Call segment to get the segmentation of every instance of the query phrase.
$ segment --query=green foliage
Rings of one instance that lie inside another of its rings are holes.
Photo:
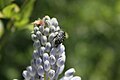
[[[57,18],[60,26],[64,26],[61,28],[64,29],[67,33],[68,31],[69,39],[65,40],[67,59],[66,65],[66,69],[73,67],[76,69],[76,75],[82,76],[82,80],[119,80],[120,78],[120,62],[119,64],[120,58],[120,51],[119,47],[120,41],[120,35],[119,37],[120,31],[120,0],[35,0],[21,0],[21,3],[18,4],[19,0],[0,0],[0,33],[0,66],[1,71],[0,74],[0,80],[9,80],[15,78],[21,79],[22,80],[22,76],[21,75],[22,71],[30,62],[32,51],[32,42],[30,36],[30,31],[29,31],[32,27],[32,25],[28,24],[35,20],[40,17],[40,18],[46,15],[53,16]]]
[[[28,56],[31,51],[32,53],[31,45],[30,47],[31,40],[30,42],[30,37],[27,36],[31,33],[28,34],[28,30],[31,30],[32,26],[31,24],[28,24],[31,14],[35,0],[27,0],[22,3],[21,2],[21,6],[18,6],[18,4],[14,2],[7,0],[1,0],[2,4],[0,7],[2,10],[0,12],[0,64],[3,66],[0,66],[1,70],[0,75],[0,80],[11,80],[15,78],[21,79],[22,77],[21,78],[22,67],[25,65],[27,65],[25,60],[22,58],[28,59],[29,61],[30,56]],[[6,2],[8,1],[9,3]],[[27,52],[30,51],[29,53]]]
[[[4,8],[5,6],[9,4],[13,1],[15,0],[0,0],[0,10]]]
[[[27,0],[25,4],[24,2],[24,5],[23,5],[20,13],[19,16],[20,19],[17,21],[16,21],[15,25],[19,27],[23,26],[27,23],[29,22],[30,15],[32,11],[34,2],[36,1],[34,0]]]
[[[14,18],[19,11],[20,10],[18,6],[16,4],[12,4],[10,5],[9,5],[2,10],[4,11],[2,11],[5,18]]]

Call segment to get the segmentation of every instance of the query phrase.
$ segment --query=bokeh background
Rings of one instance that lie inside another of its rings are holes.
[[[66,47],[66,52],[67,58],[65,70],[69,68],[73,67],[77,70],[75,75],[81,76],[82,80],[120,80],[120,0],[0,0],[0,80],[11,80],[15,78],[20,79],[18,80],[23,80],[22,73],[22,72],[30,63],[31,58],[33,50],[32,42],[30,34],[33,27],[31,24],[36,19],[44,17],[45,15],[49,15],[51,17],[55,17],[57,18],[62,29],[68,33],[69,37],[70,38],[66,39],[64,43]]]

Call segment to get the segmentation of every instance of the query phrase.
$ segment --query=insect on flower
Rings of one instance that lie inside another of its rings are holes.
[[[42,20],[41,19],[34,21],[33,24],[38,26],[43,25],[45,25],[45,22]]]
[[[58,27],[58,22],[56,18],[52,18],[52,19],[48,16],[43,17],[43,19],[39,19],[33,22],[34,27],[33,28],[32,32],[31,37],[34,43],[33,44],[34,49],[33,52],[31,63],[32,64],[25,69],[22,74],[25,80],[80,80],[82,79],[78,76],[73,77],[75,72],[74,68],[67,70],[62,78],[58,79],[60,74],[62,73],[65,67],[65,63],[66,57],[65,52],[65,48],[64,44],[62,44],[65,39],[69,37],[68,36],[67,33],[63,31],[60,27],[59,25]]]
[[[57,46],[62,43],[66,37],[67,39],[68,37],[67,33],[61,30],[60,30],[56,36],[54,37],[55,47],[59,47]]]

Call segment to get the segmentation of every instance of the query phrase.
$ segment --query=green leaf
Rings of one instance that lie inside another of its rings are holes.
[[[21,11],[21,16],[29,18],[33,9],[33,7],[35,0],[27,0],[25,4],[22,6]]]
[[[19,14],[19,16],[20,20],[16,21],[15,24],[16,27],[22,27],[28,23],[29,21],[29,19],[31,15],[33,8],[33,7],[35,0],[27,0],[24,5],[23,5]]]
[[[22,27],[28,23],[29,19],[27,18],[22,18],[21,20],[15,21],[14,25],[17,27],[20,27],[18,28]]]
[[[4,18],[4,14],[3,16],[2,12],[0,12],[0,18]]]
[[[25,29],[30,31],[31,33],[33,29],[34,28],[32,23],[30,24],[28,24],[21,28],[18,29],[21,30],[25,30]]]
[[[4,16],[7,18],[13,18],[20,10],[20,9],[16,4],[12,4],[7,6],[2,10],[4,11],[2,11]]]
[[[0,0],[0,10],[5,7],[5,6],[9,4],[13,1],[15,0]]]

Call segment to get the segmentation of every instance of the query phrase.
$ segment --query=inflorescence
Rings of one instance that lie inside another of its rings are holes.
[[[65,53],[65,45],[64,47],[63,43],[65,36],[65,32],[59,28],[61,27],[58,26],[58,22],[56,18],[51,18],[48,16],[43,17],[43,19],[39,19],[34,22],[34,29],[31,35],[32,40],[34,41],[33,45],[34,49],[32,58],[31,63],[32,64],[25,69],[22,74],[25,80],[80,80],[82,79],[78,76],[73,76],[75,72],[74,68],[71,68],[65,72],[64,76],[62,78],[58,79],[60,74],[63,72],[65,65],[66,56]]]

